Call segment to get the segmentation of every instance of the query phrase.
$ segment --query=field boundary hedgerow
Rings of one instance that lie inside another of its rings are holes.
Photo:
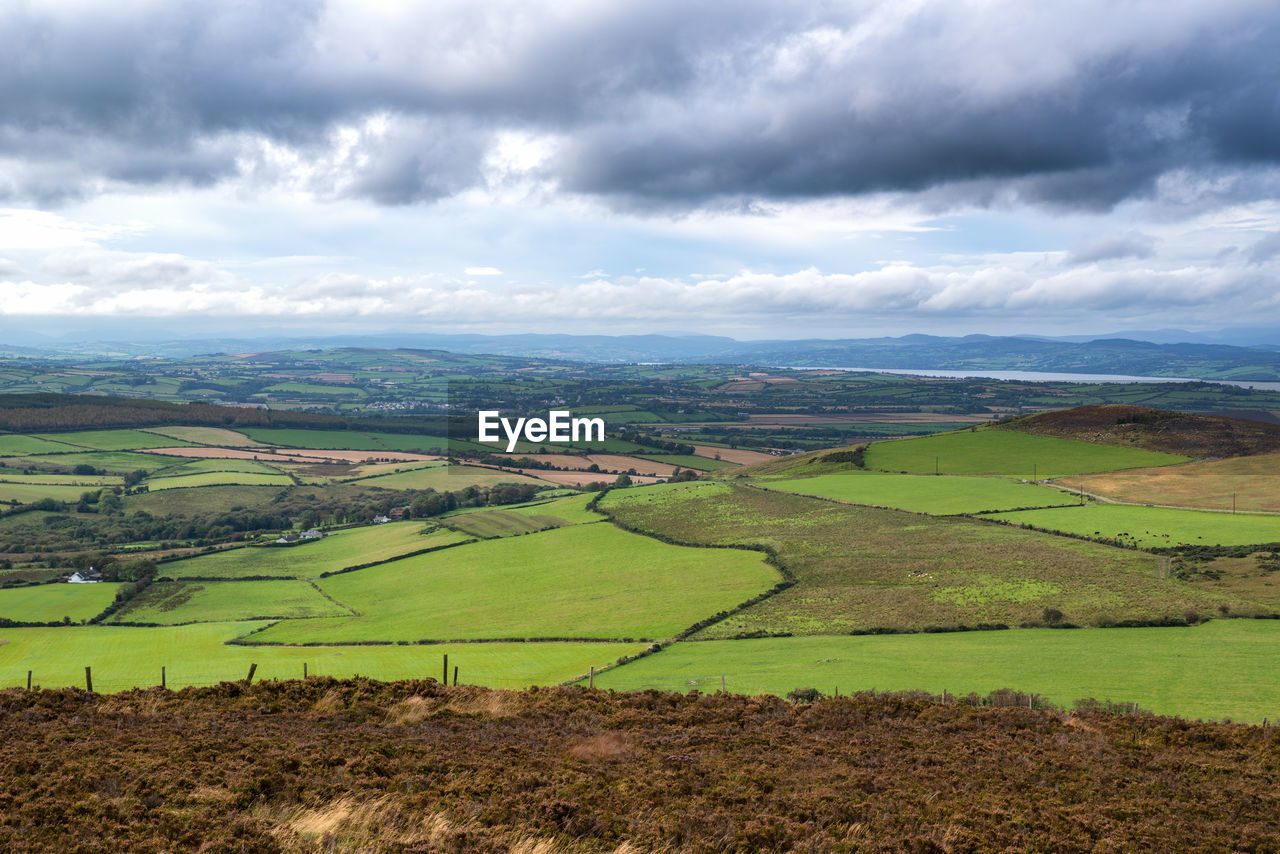
[[[426,548],[367,563],[354,565],[331,571],[323,572],[317,577],[322,579],[373,567],[442,550],[481,542],[481,538],[474,538],[452,543],[447,543]]]
[[[765,563],[772,567],[782,576],[782,580],[769,589],[731,608],[720,611],[695,623],[665,641],[656,641],[647,649],[630,656],[622,656],[615,663],[595,672],[599,673],[654,654],[673,644],[688,640],[691,636],[708,627],[723,621],[779,594],[797,584],[797,578],[781,559],[774,548],[766,544],[716,544],[687,542],[667,535],[638,528],[621,521],[607,510],[599,507],[599,501],[612,490],[608,487],[597,493],[587,505],[586,509],[602,514],[613,525],[626,532],[647,537],[669,545],[690,548],[719,549],[731,549],[760,552],[766,555]],[[560,684],[568,685],[586,679],[589,675],[585,674]]]

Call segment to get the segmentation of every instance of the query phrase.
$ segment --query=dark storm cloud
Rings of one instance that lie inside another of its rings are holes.
[[[1151,191],[1161,176],[1266,168],[1280,160],[1280,6],[1244,3],[1016,4],[775,2],[650,3],[439,3],[390,12],[331,2],[229,3],[17,4],[0,11],[0,33],[10,47],[0,59],[0,194],[46,200],[97,192],[106,181],[133,185],[285,180],[263,148],[286,147],[307,165],[306,186],[328,196],[358,195],[391,205],[440,198],[482,183],[484,158],[501,130],[549,136],[559,144],[542,175],[568,191],[609,198],[616,203],[683,207],[870,193],[927,191],[954,204],[983,204],[1002,197],[1071,208],[1104,208]],[[386,119],[375,134],[364,125],[378,115]]]

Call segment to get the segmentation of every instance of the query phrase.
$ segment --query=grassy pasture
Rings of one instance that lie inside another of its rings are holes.
[[[145,622],[171,625],[192,622],[217,622],[274,618],[299,618],[348,615],[348,611],[327,599],[310,584],[300,580],[273,580],[269,581],[185,581],[154,583],[113,616],[111,622]]]
[[[166,667],[168,685],[173,688],[244,679],[251,663],[257,664],[256,679],[300,679],[305,662],[311,675],[350,677],[356,674],[386,680],[442,676],[442,655],[448,655],[450,665],[460,667],[460,682],[508,689],[557,683],[586,673],[590,666],[601,668],[621,656],[638,652],[644,644],[584,643],[497,643],[413,646],[252,647],[225,643],[263,623],[200,623],[176,627],[142,628],[106,626],[0,629],[0,670],[0,686],[25,686],[27,670],[32,670],[35,684],[43,687],[84,686],[84,666],[92,666],[95,691],[108,692],[159,684],[161,666]]]
[[[356,387],[290,382],[276,384],[265,388],[266,392],[309,394],[319,395],[364,397],[367,393],[362,389]]]
[[[42,483],[20,483],[0,481],[0,502],[28,504],[48,498],[64,502],[76,502],[85,491],[97,492],[101,486],[80,486],[64,484]]]
[[[1075,498],[1059,490],[1033,484],[1025,484],[992,477],[961,476],[901,475],[874,472],[845,472],[806,478],[766,482],[768,488],[801,494],[830,498],[851,503],[875,505],[940,515],[1061,505],[1072,502]]]
[[[271,504],[281,491],[279,487],[269,486],[204,486],[194,489],[180,489],[162,490],[123,497],[126,512],[143,511],[159,516],[170,514],[193,515],[229,512],[235,507],[249,508],[262,507]]]
[[[1170,454],[999,430],[969,430],[915,438],[871,443],[865,455],[868,468],[923,474],[937,473],[1003,475],[1029,479],[1164,465],[1187,462],[1189,458]]]
[[[161,564],[157,575],[178,579],[186,577],[221,578],[242,578],[248,576],[317,577],[324,572],[332,572],[351,566],[387,559],[422,549],[461,541],[468,538],[452,531],[441,530],[424,533],[424,523],[410,521],[360,527],[334,532],[320,540],[291,546],[259,546],[234,549]]]
[[[221,471],[208,471],[192,474],[151,478],[146,482],[149,490],[153,491],[182,488],[194,488],[219,485],[258,486],[290,486],[293,482],[288,476],[280,473]]]
[[[48,474],[44,473],[26,475],[18,471],[0,469],[0,480],[12,483],[23,483],[43,485],[56,485],[79,486],[85,489],[99,489],[104,486],[114,486],[122,484],[123,480],[120,476],[101,475]]]
[[[259,473],[277,475],[281,474],[281,469],[256,460],[248,459],[233,459],[211,458],[197,460],[187,463],[183,463],[161,470],[160,475],[164,477],[173,477],[213,472]]]
[[[1132,470],[1063,479],[1062,483],[1117,500],[1141,503],[1165,504],[1207,509],[1230,510],[1234,504],[1238,510],[1280,512],[1280,489],[1275,488],[1280,476],[1280,453],[1202,461],[1175,466]]]
[[[325,450],[386,450],[407,451],[411,449],[446,448],[449,440],[441,436],[414,434],[390,434],[355,431],[338,431],[268,428],[245,428],[243,432],[251,438],[267,444],[289,447]]]
[[[493,509],[480,512],[463,514],[449,518],[445,523],[453,530],[478,538],[486,539],[532,533],[558,527],[562,527],[567,523],[555,516],[518,512],[502,509]]]
[[[596,687],[620,690],[718,691],[722,674],[729,692],[785,694],[794,688],[815,687],[824,693],[871,690],[985,693],[1005,688],[1037,693],[1062,706],[1086,697],[1136,703],[1157,713],[1193,718],[1253,721],[1280,717],[1280,684],[1274,678],[1274,652],[1280,641],[1280,622],[1261,620],[1216,620],[1191,628],[1157,628],[1058,630],[1049,629],[883,636],[781,638],[683,643],[596,676]]]
[[[0,457],[23,456],[47,453],[53,453],[77,451],[81,449],[73,445],[32,436],[16,434],[2,434],[0,438]]]
[[[570,525],[600,521],[605,518],[602,514],[586,509],[586,505],[592,500],[593,494],[574,492],[550,501],[537,501],[524,505],[502,508],[512,513],[536,516],[549,516],[560,520],[561,524]]]
[[[409,489],[434,489],[438,491],[457,491],[472,485],[481,486],[491,486],[503,483],[541,483],[538,479],[520,474],[475,466],[439,464],[400,472],[358,479],[350,482],[363,486],[400,490]]]
[[[195,426],[165,426],[163,427],[147,428],[145,432],[152,433],[195,444],[228,447],[249,447],[260,446],[262,443],[252,439],[243,433],[223,428]]]
[[[70,470],[81,464],[90,465],[99,470],[115,474],[126,474],[136,470],[153,471],[182,462],[190,461],[189,458],[142,453],[94,451],[80,453],[26,456],[8,460],[10,467],[31,467],[55,471]]]
[[[282,622],[254,636],[253,640],[292,643],[326,641],[510,638],[514,637],[655,638],[671,636],[719,610],[732,607],[775,584],[779,576],[757,553],[732,549],[687,549],[628,533],[606,523],[566,527],[526,536],[489,540],[320,580],[323,591],[360,613],[361,617]]]
[[[836,634],[879,628],[903,629],[996,623],[1014,626],[1041,620],[1045,608],[1059,609],[1069,621],[1080,624],[1129,619],[1156,619],[1194,608],[1206,615],[1224,603],[1235,613],[1254,613],[1260,609],[1253,600],[1159,577],[1160,560],[1153,555],[970,519],[946,518],[828,502],[785,493],[715,482],[663,485],[610,492],[600,503],[621,520],[644,530],[664,533],[682,542],[771,544],[797,578],[797,585],[701,632],[699,637],[722,638],[748,633]]]
[[[1204,545],[1243,545],[1280,542],[1280,515],[1240,514],[1130,505],[1094,504],[1081,507],[1035,510],[998,514],[994,517],[1018,524],[1028,524],[1041,529],[1066,532],[1091,537],[1117,539],[1144,547],[1176,546],[1181,544]]]
[[[102,612],[114,599],[119,584],[102,582],[87,584],[49,584],[27,587],[0,589],[0,618],[23,622],[45,622],[58,621],[66,617],[74,621],[87,620]],[[4,630],[0,628],[0,638],[4,635]]]
[[[138,430],[126,429],[111,429],[48,434],[33,434],[37,438],[63,443],[97,451],[125,451],[146,448],[180,446],[187,444],[185,441]]]

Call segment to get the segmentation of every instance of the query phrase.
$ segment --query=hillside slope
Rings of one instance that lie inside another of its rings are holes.
[[[422,682],[387,683],[315,679],[244,686],[237,683],[171,693],[155,689],[105,697],[74,691],[0,691],[0,767],[5,767],[0,849],[14,851],[538,852],[905,851],[1042,850],[1272,850],[1280,828],[1280,740],[1276,730],[1136,715],[1077,714],[886,696],[855,696],[798,704],[767,696],[634,693],[558,689],[503,692]]]
[[[1089,405],[1019,417],[994,425],[990,428],[1131,447],[1202,458],[1254,455],[1280,450],[1280,425],[1223,416],[1196,415],[1125,404]]]

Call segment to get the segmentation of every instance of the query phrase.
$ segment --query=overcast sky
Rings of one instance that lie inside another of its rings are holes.
[[[0,330],[58,328],[51,315],[117,327],[120,318],[167,317],[176,336],[209,330],[373,332],[382,330],[593,332],[705,331],[747,338],[928,333],[1099,333],[1117,330],[1280,324],[1280,6],[1272,2],[879,2],[569,2],[130,2],[17,2],[0,4]]]

